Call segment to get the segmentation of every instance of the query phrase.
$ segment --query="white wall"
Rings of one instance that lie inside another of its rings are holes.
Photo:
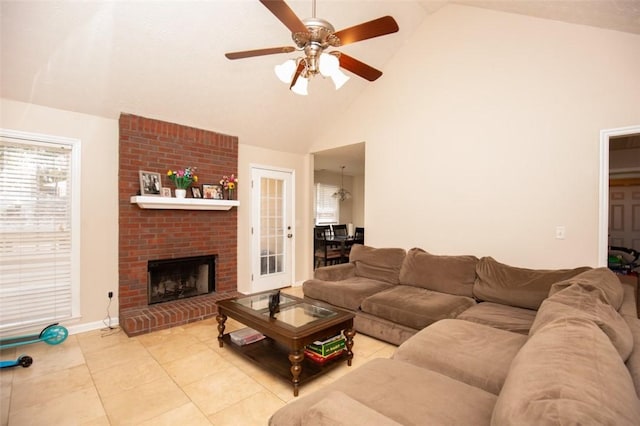
[[[110,308],[110,315],[117,321],[118,311],[118,121],[43,107],[4,99],[0,99],[0,128],[80,139],[81,143],[81,251],[80,279],[81,318],[76,321],[63,323],[71,332],[103,327],[102,320],[106,318],[109,290],[115,293]]]
[[[502,262],[527,267],[558,267],[598,263],[599,130],[640,124],[640,36],[635,35],[450,4],[428,18],[385,68],[385,74],[368,89],[337,122],[325,127],[327,133],[311,148],[312,152],[365,140],[367,144],[365,220],[368,244],[377,246],[422,247],[432,253],[490,255]],[[566,240],[554,239],[556,225],[566,225]]]

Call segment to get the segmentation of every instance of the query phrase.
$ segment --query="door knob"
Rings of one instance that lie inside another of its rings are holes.
[[[293,234],[289,233],[288,235],[287,233],[287,238],[292,238],[293,236]]]

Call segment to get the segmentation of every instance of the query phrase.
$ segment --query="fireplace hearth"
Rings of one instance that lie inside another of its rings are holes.
[[[155,260],[148,261],[148,301],[149,305],[177,300],[215,292],[215,272],[216,256],[212,255],[202,256]]]

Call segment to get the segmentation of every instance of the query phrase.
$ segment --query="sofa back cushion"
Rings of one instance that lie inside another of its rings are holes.
[[[579,318],[591,321],[599,327],[607,336],[618,352],[623,362],[628,359],[633,348],[634,341],[628,324],[616,310],[608,303],[604,292],[590,284],[577,282],[553,294],[541,304],[529,334],[534,335],[546,325],[558,319]]]
[[[484,257],[477,263],[476,272],[477,277],[472,292],[477,299],[529,309],[538,309],[543,300],[548,296],[551,286],[556,282],[568,279],[582,272],[589,270],[589,267],[584,267],[572,269],[554,270],[537,270],[514,267],[500,263],[490,257]]]
[[[399,248],[375,248],[358,244],[356,244],[351,248],[350,255],[350,262],[355,264],[355,274],[361,277],[373,279],[394,284],[398,284],[399,280],[399,272],[406,254],[406,250]]]
[[[509,373],[495,405],[491,424],[530,425],[560,425],[564,424],[587,425],[635,425],[640,417],[640,401],[637,397],[629,372],[605,334],[591,321],[579,318],[555,319],[547,324],[530,337],[511,363]]]
[[[419,248],[413,248],[408,251],[401,268],[399,278],[401,284],[415,286],[439,292],[470,297],[473,297],[473,286],[475,279],[475,269],[479,258],[469,255],[453,256],[433,255]]]
[[[624,296],[624,289],[616,274],[606,267],[601,267],[583,272],[571,278],[553,284],[549,292],[550,296],[576,283],[580,284],[584,287],[588,286],[594,288],[600,289],[602,293],[603,301],[612,306],[615,310],[619,310],[622,304]]]

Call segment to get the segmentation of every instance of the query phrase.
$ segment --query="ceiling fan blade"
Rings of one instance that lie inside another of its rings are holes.
[[[343,53],[340,53],[339,60],[341,67],[346,69],[369,81],[374,81],[384,74],[380,71],[356,59]]]
[[[392,16],[385,16],[380,18],[338,31],[334,34],[340,39],[342,46],[352,43],[380,36],[396,32],[400,29],[399,28],[397,23]]]
[[[290,84],[289,90],[290,89],[291,90],[295,85],[305,66],[303,62],[301,61],[298,65],[295,73]]]
[[[290,53],[296,50],[294,47],[288,46],[279,47],[260,49],[246,51],[232,52],[226,53],[225,56],[231,60],[267,55],[285,53]]]
[[[260,0],[260,2],[276,16],[292,33],[301,32],[307,32],[308,30],[304,24],[283,0]]]

